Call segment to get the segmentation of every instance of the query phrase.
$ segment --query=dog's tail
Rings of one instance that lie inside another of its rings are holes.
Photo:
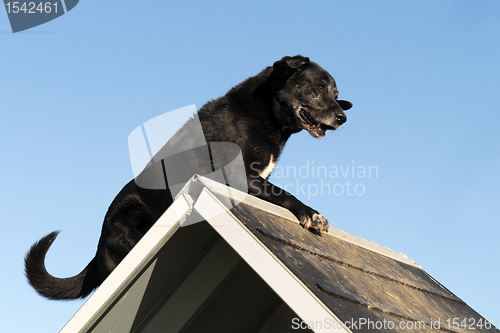
[[[67,278],[57,278],[49,274],[46,269],[44,262],[46,254],[59,232],[52,232],[35,243],[28,252],[25,258],[25,273],[30,284],[39,294],[49,299],[58,300],[65,300],[82,298],[90,294],[93,290],[99,286],[101,282],[98,275],[96,258],[93,259],[82,272],[75,276]]]

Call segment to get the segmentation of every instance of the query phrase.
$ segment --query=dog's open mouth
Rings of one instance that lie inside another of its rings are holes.
[[[323,124],[321,124],[314,120],[310,114],[305,109],[301,108],[299,112],[299,115],[303,128],[307,130],[313,137],[318,138],[322,138],[324,137],[327,130],[333,130],[334,128],[330,126]]]

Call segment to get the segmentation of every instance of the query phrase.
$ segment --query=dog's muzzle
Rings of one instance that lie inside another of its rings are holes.
[[[307,110],[305,108],[301,108],[298,113],[301,123],[302,127],[308,131],[310,135],[316,138],[323,138],[325,135],[327,130],[337,130],[346,122],[347,118],[345,114],[342,111],[336,112],[334,116],[328,122],[316,120],[312,114]]]

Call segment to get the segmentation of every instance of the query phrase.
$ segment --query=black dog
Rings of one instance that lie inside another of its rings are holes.
[[[267,180],[289,136],[304,129],[316,138],[323,138],[327,130],[336,130],[346,122],[344,111],[353,107],[350,102],[337,99],[338,92],[334,79],[317,64],[302,56],[284,58],[233,88],[223,97],[209,102],[201,108],[195,118],[188,121],[165,146],[188,144],[192,139],[186,134],[196,123],[201,124],[206,142],[226,142],[236,144],[241,150],[246,172],[244,179],[249,193],[290,210],[299,220],[303,227],[318,233],[328,231],[328,222],[320,213],[302,203],[292,195],[272,185]],[[98,287],[170,205],[173,201],[171,191],[140,185],[148,182],[153,175],[164,172],[166,167],[163,162],[150,164],[141,174],[124,187],[111,204],[105,217],[96,255],[82,272],[71,278],[55,278],[46,271],[44,263],[45,255],[58,233],[50,233],[32,246],[25,259],[26,275],[31,285],[42,295],[51,299],[74,299],[84,297]],[[193,175],[191,171],[183,173],[185,163],[170,159],[170,170],[180,170],[179,177],[186,180]],[[221,154],[228,157],[218,162],[223,166],[231,161],[233,153],[229,150]],[[195,149],[190,149],[192,154],[186,157],[190,164],[196,164]],[[204,170],[202,166],[195,170],[200,174],[207,174],[214,170],[214,159],[210,170]]]

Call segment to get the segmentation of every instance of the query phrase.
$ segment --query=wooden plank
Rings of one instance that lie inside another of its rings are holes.
[[[259,239],[269,239],[312,253],[343,265],[349,266],[369,274],[379,275],[406,285],[425,290],[461,302],[461,300],[434,280],[423,270],[411,265],[406,264],[349,242],[344,241],[339,238],[323,234],[318,235],[305,230],[299,225],[277,216],[273,216],[244,203],[240,204],[231,210]]]
[[[319,236],[306,231],[292,223],[251,207],[241,204],[231,210],[259,239],[294,274],[326,305],[345,322],[363,318],[375,322],[382,320],[390,321],[397,325],[411,322],[423,327],[414,331],[430,332],[432,323],[440,320],[441,327],[446,328],[447,320],[455,318],[485,322],[481,316],[424,272],[424,271],[354,245],[331,237]],[[476,332],[499,332],[493,328],[488,329],[477,327]],[[461,327],[450,331],[459,332],[468,332]],[[339,311],[342,302],[345,312]]]

